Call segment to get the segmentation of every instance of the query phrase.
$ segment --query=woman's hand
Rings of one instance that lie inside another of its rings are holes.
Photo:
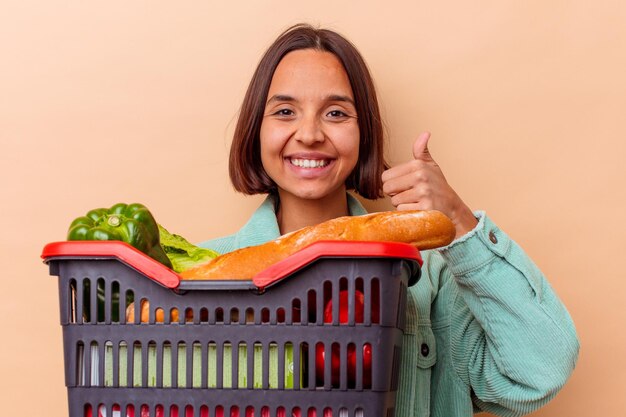
[[[383,186],[383,192],[391,197],[391,203],[399,210],[438,210],[447,215],[453,222],[456,228],[456,238],[461,237],[476,226],[477,221],[471,210],[461,199],[447,182],[440,168],[431,156],[427,146],[430,136],[430,132],[424,132],[418,137],[413,146],[413,160],[393,167],[385,171],[382,176]]]

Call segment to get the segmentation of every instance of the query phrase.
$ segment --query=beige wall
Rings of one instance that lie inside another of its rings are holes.
[[[472,208],[485,209],[500,226],[516,239],[542,268],[570,310],[582,341],[581,359],[573,377],[557,398],[535,416],[618,416],[626,409],[625,279],[620,260],[624,250],[626,107],[626,7],[617,1],[431,2],[427,1],[341,2],[320,0],[293,7],[282,1],[217,2],[201,1],[65,2],[3,1],[0,7],[0,113],[1,269],[0,315],[5,318],[0,346],[2,415],[27,415],[32,408],[49,416],[67,415],[56,283],[38,257],[45,243],[64,239],[69,221],[92,208],[120,202],[144,202],[167,228],[196,241],[232,232],[242,224],[260,200],[234,194],[227,179],[226,157],[234,120],[251,72],[265,47],[288,25],[304,20],[343,31],[360,48],[375,75],[390,136],[389,159],[396,163],[410,158],[411,143],[420,130],[432,130],[431,150],[452,184]],[[380,209],[391,207],[385,201],[369,206]]]

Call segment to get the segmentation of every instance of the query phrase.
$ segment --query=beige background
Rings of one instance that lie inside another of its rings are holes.
[[[456,189],[472,208],[486,209],[495,221],[524,247],[549,278],[575,319],[582,344],[581,356],[575,374],[557,398],[535,416],[623,416],[626,409],[626,353],[623,252],[625,197],[626,7],[620,1],[503,1],[448,2],[416,1],[355,2],[317,1],[295,6],[283,1],[218,2],[112,1],[1,1],[0,6],[0,113],[1,269],[0,314],[4,319],[0,347],[0,392],[3,415],[26,415],[35,410],[48,416],[67,415],[56,283],[38,257],[45,243],[64,239],[69,222],[92,208],[123,202],[141,202],[149,206],[161,224],[195,242],[235,231],[261,200],[257,197],[243,197],[232,192],[227,176],[226,157],[233,125],[247,83],[259,56],[279,32],[295,22],[306,21],[340,30],[360,48],[375,75],[390,138],[389,159],[396,163],[410,158],[411,143],[420,130],[432,130],[431,151]],[[377,209],[390,208],[386,200],[369,206]]]

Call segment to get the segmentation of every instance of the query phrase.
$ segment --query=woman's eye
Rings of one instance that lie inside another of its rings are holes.
[[[329,112],[328,115],[329,116],[334,118],[347,117],[348,115],[342,111],[338,110],[333,110]]]
[[[274,115],[281,116],[291,116],[295,113],[292,110],[288,109],[280,109],[275,112]]]

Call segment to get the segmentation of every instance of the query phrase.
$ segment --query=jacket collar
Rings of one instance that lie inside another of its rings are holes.
[[[273,195],[269,195],[252,215],[247,223],[241,228],[237,234],[236,243],[237,247],[258,245],[277,238],[280,236],[280,232],[276,217],[275,208],[275,199]],[[348,208],[351,216],[368,214],[360,202],[353,196],[347,192]]]

